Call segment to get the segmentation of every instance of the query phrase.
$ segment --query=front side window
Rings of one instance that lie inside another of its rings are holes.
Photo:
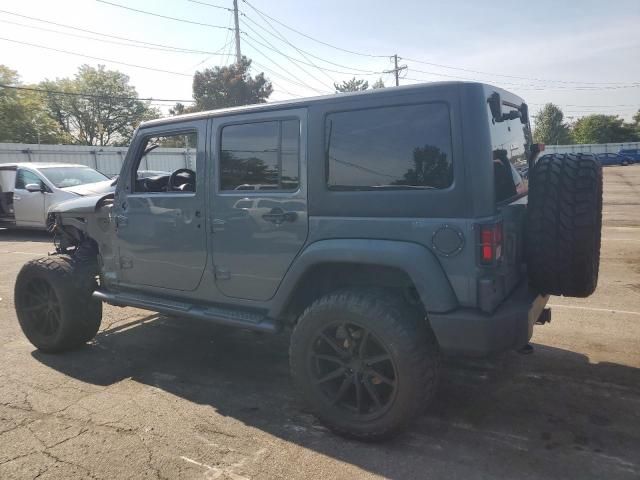
[[[198,150],[198,140],[196,132],[184,132],[180,133],[150,136],[145,139],[143,147],[138,156],[137,165],[134,181],[134,192],[159,193],[163,192],[182,193],[192,193],[196,191],[196,165]]]
[[[453,182],[452,143],[449,109],[443,102],[413,105],[385,107],[328,114],[325,123],[325,148],[328,188],[334,190],[409,189],[441,189],[449,187]]]
[[[300,133],[300,122],[296,119],[290,120],[268,121],[226,126],[222,129],[221,140],[220,171],[220,189],[226,191],[296,190],[299,185]]]
[[[16,176],[15,187],[16,189],[20,189],[24,190],[27,184],[36,184],[41,185],[42,183],[41,179],[34,173],[30,171],[22,169],[18,169]]]

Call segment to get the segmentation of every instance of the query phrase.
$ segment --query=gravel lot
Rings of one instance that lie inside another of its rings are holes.
[[[611,479],[640,478],[640,165],[606,168],[602,265],[599,290],[588,300],[553,298],[553,322],[534,331],[535,354],[526,356],[512,353],[494,361],[449,364],[436,402],[409,432],[386,444],[372,445],[343,440],[326,431],[299,404],[288,380],[287,336],[267,336],[224,330],[190,320],[169,318],[134,309],[106,307],[102,328],[94,343],[78,351],[56,356],[38,353],[21,334],[13,309],[13,285],[18,270],[26,260],[46,253],[52,246],[44,234],[0,230],[0,479],[24,478],[57,479],[94,478],[243,479],[290,478],[465,478],[604,478]]]

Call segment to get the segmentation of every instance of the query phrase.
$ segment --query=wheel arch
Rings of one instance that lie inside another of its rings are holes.
[[[303,250],[285,276],[272,302],[269,314],[272,318],[281,318],[291,322],[314,300],[328,292],[349,286],[381,286],[387,288],[413,289],[426,312],[445,312],[455,309],[458,305],[458,301],[446,275],[436,257],[425,247],[416,243],[387,240],[341,239],[315,241]]]

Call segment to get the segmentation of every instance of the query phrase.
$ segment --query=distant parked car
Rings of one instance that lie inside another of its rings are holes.
[[[639,147],[634,149],[619,149],[618,154],[631,159],[636,163],[640,163],[640,151]]]
[[[16,163],[12,164],[0,164],[0,226],[45,229],[47,212],[50,207],[60,202],[81,196],[108,193],[114,189],[109,178],[101,173],[85,165],[54,163]]]
[[[625,166],[634,163],[634,161],[632,158],[615,153],[602,153],[597,155],[597,157],[603,166],[607,166],[618,165]]]

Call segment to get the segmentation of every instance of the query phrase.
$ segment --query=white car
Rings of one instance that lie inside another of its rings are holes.
[[[104,194],[114,191],[113,181],[101,173],[85,165],[56,163],[35,163],[24,163],[0,164],[0,227],[14,227],[45,229],[47,214],[50,207],[63,201],[81,196],[97,194]]]

